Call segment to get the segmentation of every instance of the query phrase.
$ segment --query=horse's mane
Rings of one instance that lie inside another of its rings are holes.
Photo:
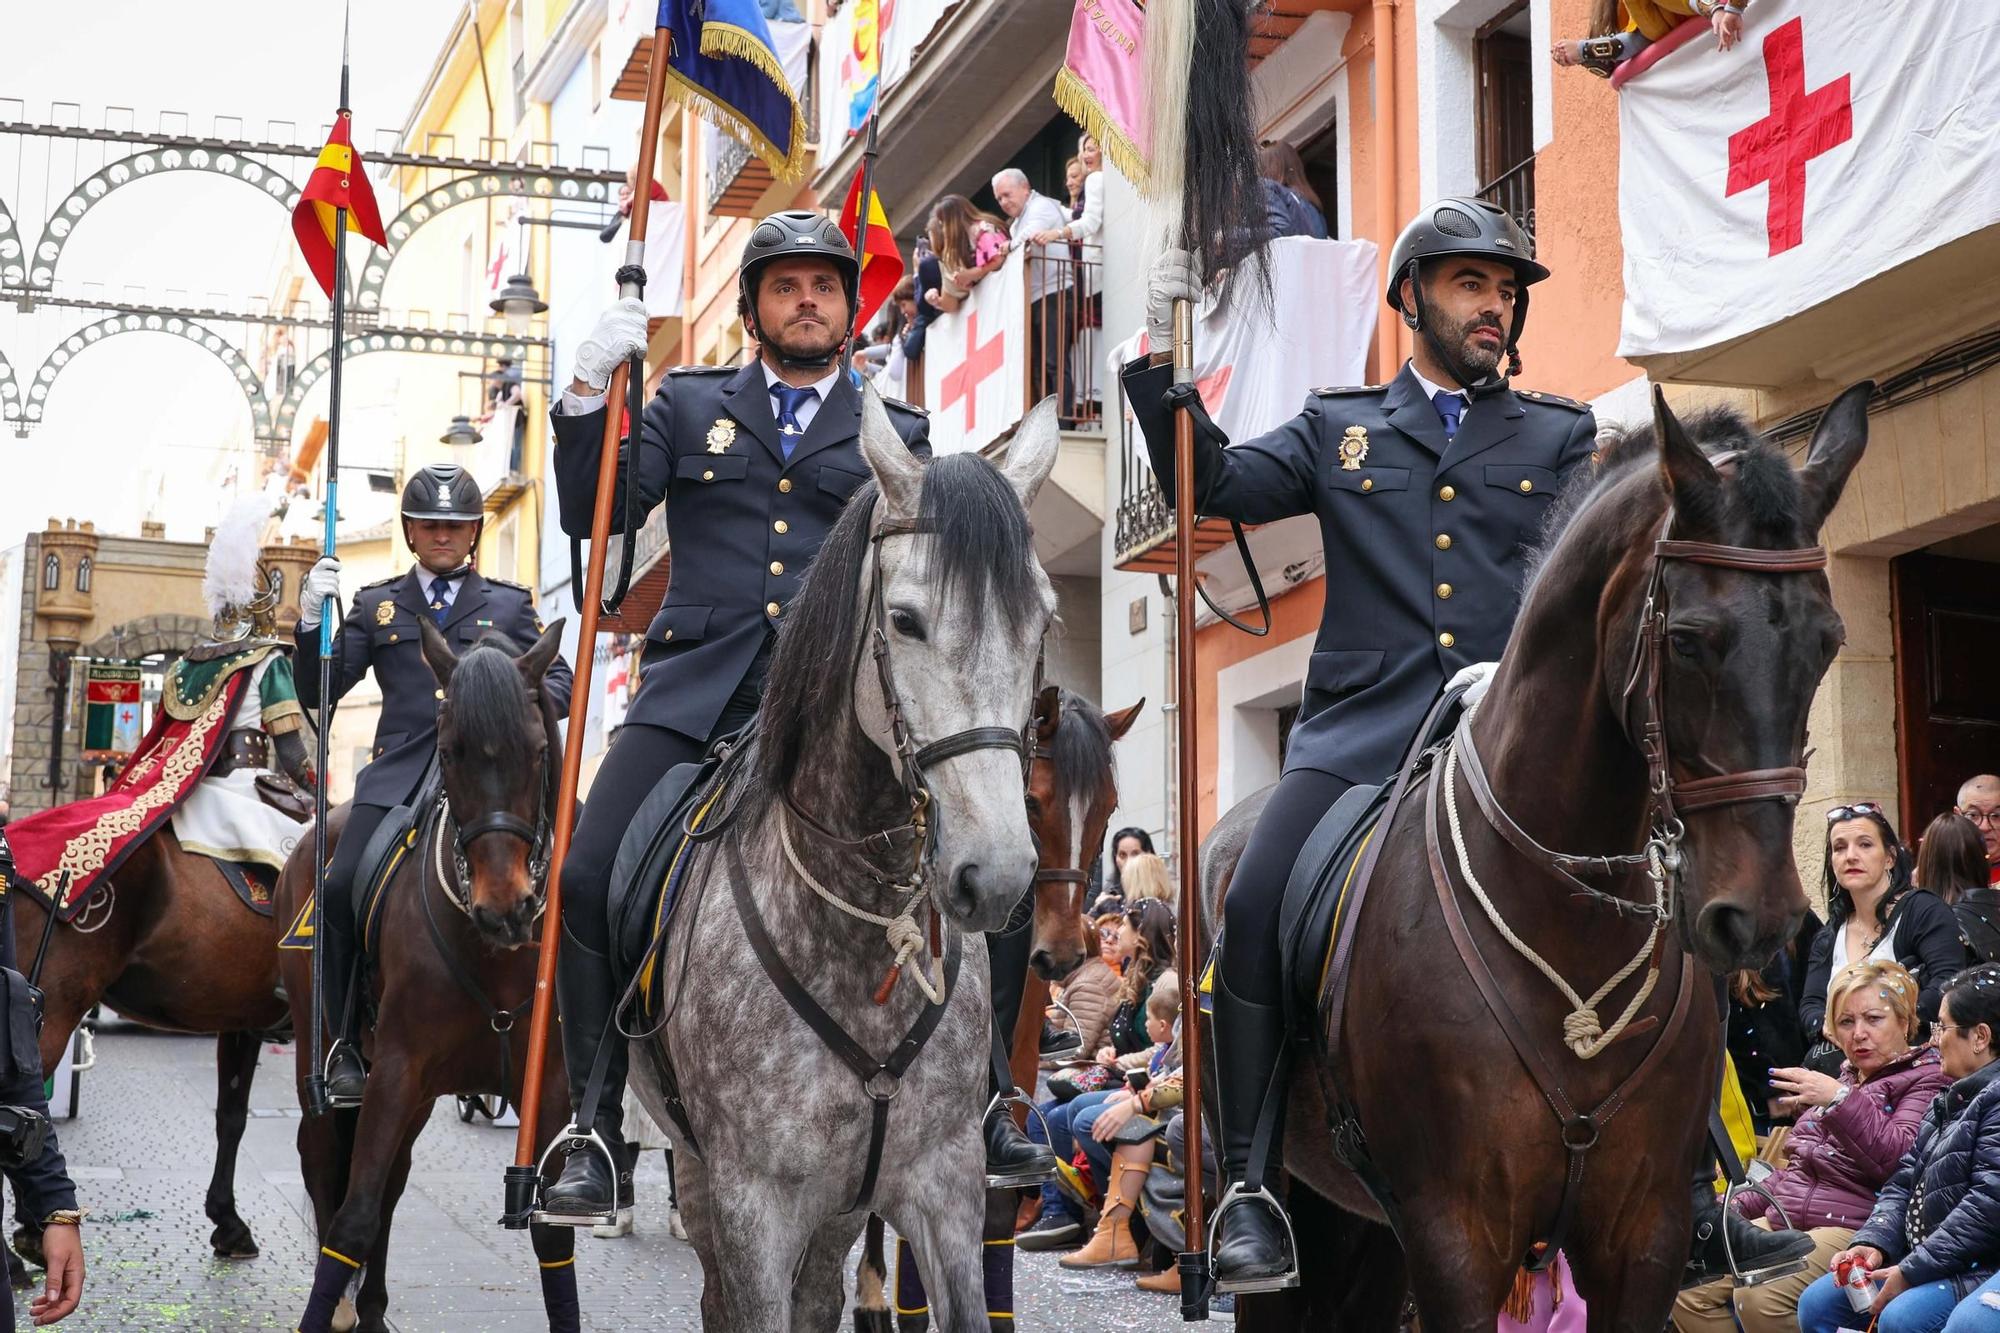
[[[1798,546],[1808,543],[1802,490],[1796,473],[1784,452],[1761,438],[1747,417],[1731,406],[1709,406],[1679,417],[1687,436],[1709,455],[1732,451],[1737,455],[1728,484],[1722,489],[1723,505],[1746,525],[1745,537],[1757,545]],[[1562,538],[1581,515],[1636,474],[1659,466],[1659,444],[1654,423],[1649,419],[1638,427],[1601,432],[1597,442],[1598,464],[1575,471],[1546,516],[1541,540],[1529,556],[1530,584],[1561,544]],[[1726,514],[1687,515],[1696,522],[1719,526]],[[1662,489],[1658,494],[1662,508],[1666,497]]]
[[[1115,786],[1113,742],[1103,713],[1093,704],[1064,688],[1059,693],[1059,719],[1052,746],[1052,760],[1062,788],[1079,796],[1092,806]]]
[[[514,661],[514,646],[498,632],[488,632],[461,657],[452,672],[450,689],[453,715],[460,734],[502,741],[523,736],[531,725],[521,706],[528,687]]]
[[[796,770],[815,727],[841,715],[849,705],[853,669],[869,626],[860,621],[866,600],[857,594],[879,491],[872,479],[855,492],[806,572],[799,593],[787,608],[767,678],[758,720],[758,766],[766,790],[782,790]],[[938,459],[926,467],[917,521],[928,555],[934,593],[975,602],[985,609],[980,624],[1019,620],[1040,610],[1041,587],[1036,579],[1032,531],[1016,491],[990,462],[969,452]]]

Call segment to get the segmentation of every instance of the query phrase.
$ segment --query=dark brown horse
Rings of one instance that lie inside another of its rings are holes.
[[[220,1259],[255,1258],[259,1248],[235,1206],[233,1180],[261,1040],[288,1019],[278,991],[274,923],[243,904],[210,858],[183,851],[168,823],[137,845],[108,880],[100,881],[101,905],[86,908],[75,925],[56,925],[40,980],[47,997],[39,1048],[44,1069],[54,1070],[81,1018],[102,1001],[126,1017],[166,1031],[217,1034],[217,1155],[206,1201],[213,1250]],[[30,964],[47,927],[46,899],[33,891],[14,894],[14,927],[22,966]],[[33,1258],[39,1231],[18,1233],[14,1243]]]
[[[1308,1291],[1242,1300],[1244,1326],[1393,1328],[1403,1296],[1394,1265],[1329,1267],[1323,1254],[1383,1255],[1392,1221],[1424,1328],[1489,1331],[1530,1248],[1556,1227],[1569,1167],[1582,1166],[1564,1246],[1595,1328],[1654,1333],[1666,1322],[1689,1247],[1689,1183],[1719,1086],[1721,1033],[1712,973],[1762,964],[1795,929],[1807,904],[1793,863],[1792,828],[1812,696],[1842,640],[1816,535],[1865,447],[1867,386],[1857,386],[1826,410],[1801,471],[1728,411],[1708,411],[1683,426],[1656,396],[1654,426],[1623,441],[1562,500],[1492,687],[1456,741],[1417,779],[1385,829],[1371,887],[1354,921],[1343,997],[1336,963],[1321,1002],[1320,1058],[1295,1076],[1285,1149],[1289,1174],[1359,1218],[1333,1248],[1301,1239]],[[1583,1059],[1593,1029],[1613,1030],[1652,969],[1641,965],[1584,1019],[1491,923],[1474,883],[1519,940],[1587,996],[1631,958],[1658,964],[1658,978],[1623,1036]],[[1205,905],[1212,921],[1253,813],[1239,809],[1221,820],[1203,849]],[[1381,1197],[1334,1155],[1327,1093],[1345,1099]],[[1648,956],[1656,892],[1641,855],[1650,846],[1664,856],[1658,892],[1670,911]],[[1483,769],[1491,798],[1472,784]]]
[[[413,1146],[440,1095],[502,1095],[519,1105],[536,956],[552,790],[549,776],[560,753],[556,713],[539,685],[559,646],[560,622],[518,659],[503,641],[489,637],[459,658],[427,622],[423,625],[424,655],[440,683],[438,748],[444,799],[389,882],[371,940],[370,994],[377,1018],[363,1051],[372,1066],[362,1107],[304,1119],[298,1139],[322,1250],[304,1333],[324,1333],[332,1304],[356,1268],[364,1270],[356,1307],[362,1333],[386,1330],[386,1261],[393,1213],[407,1180]],[[573,1234],[567,1227],[532,1227],[553,1331],[576,1329]],[[298,1074],[303,1102],[311,1017],[310,954],[288,950],[281,963],[300,1038]],[[293,920],[314,884],[310,843],[289,861],[277,893],[279,919]],[[567,1104],[562,1062],[545,1062],[538,1140],[545,1146],[564,1122]],[[330,837],[337,840],[345,807],[330,819]]]
[[[1089,865],[1100,850],[1119,795],[1111,746],[1131,729],[1146,701],[1107,715],[1076,694],[1049,685],[1038,694],[1026,788],[1029,820],[1039,854],[1032,890],[1033,923],[1029,957],[1009,1058],[1014,1084],[1032,1093],[1037,1083],[1044,1014],[1049,1002],[1049,983],[1071,974],[1086,958],[1082,916],[1088,904]],[[857,1273],[856,1333],[888,1333],[890,1325],[883,1221],[871,1216],[864,1255]],[[898,1263],[900,1326],[907,1333],[928,1327],[926,1303],[907,1242],[901,1242]],[[983,1238],[992,1243],[1012,1240],[1021,1190],[989,1190]],[[988,1246],[989,1293],[1006,1295],[1004,1328],[1012,1329],[1012,1245]],[[1005,1281],[994,1284],[991,1269],[1005,1265]]]

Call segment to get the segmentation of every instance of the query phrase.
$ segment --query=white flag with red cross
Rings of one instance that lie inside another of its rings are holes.
[[[935,456],[982,448],[1023,416],[1030,354],[1023,253],[1017,250],[996,270],[971,288],[969,297],[952,312],[939,316],[926,330],[923,359],[925,404],[929,412],[928,435]]]
[[[1918,5],[1887,5],[1856,0],[1758,0],[1747,7],[1742,43],[1719,53],[1705,29],[1622,87],[1620,199],[1625,293],[1620,354],[1630,357],[1691,352],[1716,346],[1807,310],[1944,244],[2000,223],[2000,5],[1991,0],[1930,0]]]

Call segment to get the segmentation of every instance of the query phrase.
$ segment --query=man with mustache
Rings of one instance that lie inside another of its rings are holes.
[[[1477,198],[1445,198],[1422,210],[1394,243],[1385,298],[1413,333],[1411,358],[1385,386],[1315,389],[1297,418],[1233,447],[1204,416],[1197,423],[1194,461],[1197,513],[1259,523],[1314,513],[1323,531],[1327,600],[1280,779],[1251,835],[1229,886],[1213,985],[1222,1174],[1239,1201],[1220,1207],[1212,1263],[1224,1291],[1266,1291],[1297,1284],[1297,1263],[1277,1195],[1287,1087],[1278,918],[1287,880],[1308,833],[1347,789],[1389,779],[1441,689],[1456,678],[1477,683],[1501,655],[1519,607],[1528,560],[1558,489],[1592,459],[1597,425],[1587,405],[1512,385],[1532,285],[1549,276],[1523,230],[1499,207]],[[1124,367],[1124,390],[1169,500],[1176,477],[1170,354],[1173,303],[1201,295],[1192,256],[1169,250],[1154,268],[1147,297],[1150,356]],[[1728,1225],[1738,1266],[1746,1271],[1810,1249],[1809,1238],[1761,1232],[1737,1218]],[[1705,1167],[1696,1185],[1697,1257],[1711,1275],[1722,1262],[1722,1218]],[[1260,1115],[1269,1131],[1256,1157]]]

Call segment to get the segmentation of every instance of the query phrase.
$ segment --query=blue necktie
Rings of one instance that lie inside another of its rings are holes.
[[[1457,432],[1465,405],[1463,397],[1459,394],[1439,389],[1433,396],[1432,400],[1442,420],[1446,441],[1451,441]]]
[[[433,579],[429,586],[430,608],[434,622],[442,628],[449,609],[447,597],[450,587],[449,580],[441,576]]]
[[[806,403],[817,399],[817,390],[814,386],[798,387],[778,383],[770,386],[770,392],[777,401],[778,419],[782,437],[782,451],[787,462],[791,458],[795,445],[806,429],[796,414]]]

